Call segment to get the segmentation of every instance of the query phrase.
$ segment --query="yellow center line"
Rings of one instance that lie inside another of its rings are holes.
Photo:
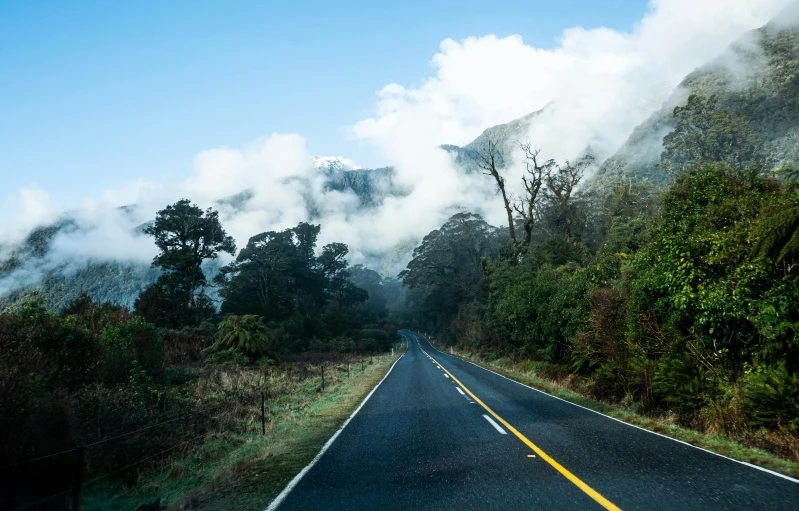
[[[420,347],[420,349],[444,371],[470,396],[503,425],[525,444],[560,473],[594,500],[606,509],[616,511],[622,511],[616,506],[552,458],[506,421],[484,403],[450,372],[440,364],[424,350]]]

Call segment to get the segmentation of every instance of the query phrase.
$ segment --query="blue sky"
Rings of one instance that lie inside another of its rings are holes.
[[[444,38],[462,39],[469,36],[521,34],[527,44],[542,48],[554,47],[563,28],[604,26],[628,32],[647,10],[646,0],[470,1],[424,1],[394,2],[154,2],[3,2],[0,6],[0,173],[0,200],[24,186],[39,185],[64,206],[133,179],[181,178],[191,173],[193,156],[200,150],[221,146],[238,146],[274,132],[294,132],[306,137],[310,154],[340,154],[368,166],[385,164],[368,145],[346,139],[341,128],[373,114],[376,91],[391,82],[415,86],[433,73],[429,62]]]

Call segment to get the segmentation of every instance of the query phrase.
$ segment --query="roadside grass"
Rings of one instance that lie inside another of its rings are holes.
[[[393,356],[385,355],[366,358],[362,366],[360,361],[351,365],[349,378],[345,363],[325,367],[325,392],[321,392],[321,379],[317,366],[297,374],[293,371],[271,372],[265,382],[269,397],[266,404],[266,435],[261,434],[261,405],[259,396],[225,410],[217,418],[220,426],[187,443],[170,459],[139,474],[132,474],[126,484],[93,485],[83,490],[81,498],[81,510],[135,510],[141,505],[158,499],[168,510],[200,510],[211,509],[262,510],[303,467],[308,464],[368,393],[376,385],[402,353],[398,352]],[[258,371],[249,369],[221,382],[221,386],[246,388],[259,378]],[[207,393],[213,389],[200,389]]]
[[[622,406],[594,400],[564,386],[558,382],[546,379],[537,374],[533,368],[534,364],[515,363],[507,358],[487,360],[470,353],[453,349],[452,354],[477,365],[554,396],[622,421],[690,444],[741,461],[799,478],[799,462],[779,456],[766,450],[746,445],[725,435],[720,431],[708,434],[671,423],[669,417],[650,417],[644,416]],[[754,442],[763,442],[767,432],[752,432]],[[443,351],[444,347],[436,346]]]

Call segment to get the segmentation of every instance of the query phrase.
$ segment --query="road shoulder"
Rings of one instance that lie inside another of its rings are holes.
[[[439,351],[439,353],[455,357],[511,380],[572,404],[582,407],[627,424],[725,457],[794,478],[799,478],[799,463],[760,449],[749,447],[730,439],[719,433],[709,435],[660,420],[639,415],[631,411],[606,403],[593,400],[561,386],[528,373],[517,371],[493,362],[487,362],[468,353]]]
[[[365,398],[385,376],[393,365],[403,354],[397,354],[376,360],[372,370],[354,382],[316,400],[301,420],[286,421],[267,435],[280,438],[266,438],[263,455],[236,468],[236,473],[216,487],[209,488],[186,499],[194,503],[185,509],[200,510],[232,509],[247,510],[263,510],[303,468],[313,461],[323,447],[363,402]],[[173,509],[181,509],[181,503],[176,503]]]

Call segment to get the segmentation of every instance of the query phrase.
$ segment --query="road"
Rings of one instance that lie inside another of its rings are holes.
[[[321,455],[272,502],[270,509],[288,510],[375,509],[454,509],[569,509],[640,509],[799,510],[799,481],[762,470],[623,423],[517,383],[458,358],[437,351],[421,334],[401,331],[408,341],[408,350]]]

